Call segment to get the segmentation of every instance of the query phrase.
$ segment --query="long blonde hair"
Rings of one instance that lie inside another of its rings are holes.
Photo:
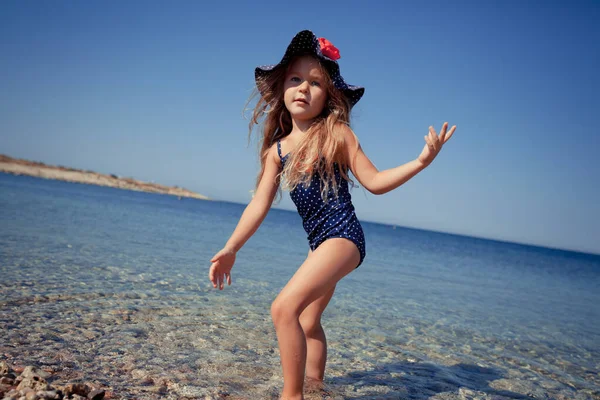
[[[342,178],[353,184],[348,175],[349,161],[345,147],[344,130],[348,128],[350,121],[350,104],[344,94],[335,87],[326,69],[318,62],[325,78],[328,98],[322,113],[316,119],[291,153],[278,179],[282,178],[283,188],[290,191],[301,184],[306,187],[310,185],[311,180],[315,173],[319,174],[321,181],[321,196],[325,202],[330,188],[336,198],[339,190],[335,177],[334,163],[338,164]],[[249,125],[249,136],[251,136],[255,126],[259,126],[259,151],[261,167],[257,177],[256,188],[263,175],[267,158],[272,145],[292,132],[292,118],[283,101],[283,83],[288,67],[283,67],[275,70],[265,78],[258,79],[256,88],[248,103],[255,97],[259,97],[252,114]],[[278,189],[278,195],[282,194]]]

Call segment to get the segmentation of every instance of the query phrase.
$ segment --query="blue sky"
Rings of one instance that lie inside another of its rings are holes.
[[[159,1],[100,2],[40,1],[0,1],[0,154],[182,186],[220,200],[248,203],[257,170],[256,144],[247,142],[247,122],[241,112],[252,89],[254,66],[278,62],[294,33],[308,28],[340,48],[342,73],[348,82],[366,87],[366,94],[354,109],[353,127],[367,154],[380,170],[396,166],[418,157],[429,124],[439,128],[446,119],[459,128],[433,165],[396,191],[377,197],[357,188],[352,192],[358,216],[364,220],[569,249],[600,253],[600,141],[598,137],[600,76],[600,4],[594,1],[532,2],[432,2],[336,1],[316,3]],[[287,193],[277,207],[293,209]]]

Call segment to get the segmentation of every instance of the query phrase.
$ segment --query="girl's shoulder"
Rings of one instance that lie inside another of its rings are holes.
[[[275,145],[279,147],[278,148],[279,156],[282,158],[286,157],[293,150],[297,147],[300,141],[298,138],[291,138],[289,134],[276,141]]]
[[[268,149],[268,156],[271,157],[278,156],[278,149],[280,144],[279,140],[278,140],[271,144],[271,145]]]
[[[282,162],[280,142],[281,141],[277,140],[268,148],[267,155],[267,159],[273,161],[277,164],[281,166]]]
[[[342,122],[338,122],[335,128],[339,133],[344,140],[345,145],[351,147],[355,147],[358,143],[358,138],[357,136],[348,124]]]

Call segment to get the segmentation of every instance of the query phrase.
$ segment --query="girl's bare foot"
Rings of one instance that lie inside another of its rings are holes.
[[[314,400],[318,399],[320,400],[329,399],[333,399],[333,395],[327,388],[324,382],[321,380],[309,378],[306,378],[305,383],[305,394],[307,395],[306,400]]]

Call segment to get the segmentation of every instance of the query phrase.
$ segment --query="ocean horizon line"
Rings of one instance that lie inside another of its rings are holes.
[[[600,252],[596,252],[590,249],[579,249],[554,246],[530,242],[522,242],[506,239],[482,236],[463,233],[431,229],[432,228],[426,228],[372,220],[361,218],[361,223],[365,223],[383,226],[393,229],[398,228],[417,231],[440,234],[505,244],[517,246],[542,249],[548,251],[563,252],[594,257],[600,257]],[[173,196],[165,193],[140,191],[120,187],[104,186],[80,182],[75,182],[29,175],[15,175],[1,170],[0,173],[17,177],[26,177],[48,181],[54,181],[75,184],[82,184],[88,186],[92,186],[123,190],[151,195],[163,195],[172,197]],[[223,199],[213,198],[212,197],[205,199],[190,197],[186,197],[181,199],[202,201],[217,202],[246,206],[249,203],[245,203]],[[273,207],[270,209],[285,212],[296,213],[296,210],[277,207]]]

